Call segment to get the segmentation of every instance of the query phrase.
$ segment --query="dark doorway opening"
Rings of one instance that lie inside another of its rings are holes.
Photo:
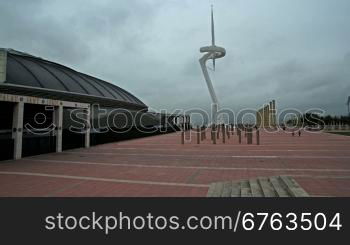
[[[12,159],[13,157],[14,145],[14,141],[12,138],[12,131],[13,113],[14,103],[10,102],[0,102],[0,160],[5,160]]]
[[[55,107],[51,106],[32,104],[25,104],[24,107],[23,130],[23,134],[22,155],[23,157],[41,154],[55,152],[55,140],[53,122],[53,116],[54,108]]]

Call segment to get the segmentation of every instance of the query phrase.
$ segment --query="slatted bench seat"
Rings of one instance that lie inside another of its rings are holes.
[[[212,183],[209,188],[207,195],[207,197],[309,197],[308,193],[290,176],[275,176],[273,177],[261,177],[253,179],[238,181],[232,181],[220,182]]]

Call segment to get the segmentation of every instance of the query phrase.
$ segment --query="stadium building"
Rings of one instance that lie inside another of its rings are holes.
[[[158,134],[172,132],[181,128],[188,129],[190,124],[190,117],[186,115],[169,115],[149,112],[147,106],[139,99],[127,91],[115,85],[89,75],[81,73],[70,68],[29,54],[9,49],[0,49],[0,160],[9,159],[19,159],[23,156],[27,156],[51,152],[60,152],[64,150],[121,140]]]

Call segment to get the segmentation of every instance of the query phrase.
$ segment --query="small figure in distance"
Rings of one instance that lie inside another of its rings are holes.
[[[295,132],[293,130],[292,132],[292,136],[295,136]]]
[[[301,134],[301,130],[298,131],[298,135],[300,138]]]

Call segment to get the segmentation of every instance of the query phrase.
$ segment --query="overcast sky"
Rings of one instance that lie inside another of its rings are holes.
[[[0,0],[0,47],[11,48],[30,53],[68,66],[118,85],[134,94],[152,108],[159,109],[167,109],[199,107],[206,109],[210,107],[210,97],[198,61],[201,56],[199,48],[210,44],[210,4],[214,2],[215,16],[216,44],[226,48],[227,56],[217,61],[217,70],[212,76],[214,84],[221,106],[236,110],[246,107],[257,108],[272,99],[276,99],[279,108],[294,107],[304,110],[311,107],[319,107],[331,114],[346,114],[347,108],[345,104],[350,93],[350,0],[344,0],[191,0],[143,0],[113,1],[103,0],[87,1],[59,0],[55,1],[25,0]]]

